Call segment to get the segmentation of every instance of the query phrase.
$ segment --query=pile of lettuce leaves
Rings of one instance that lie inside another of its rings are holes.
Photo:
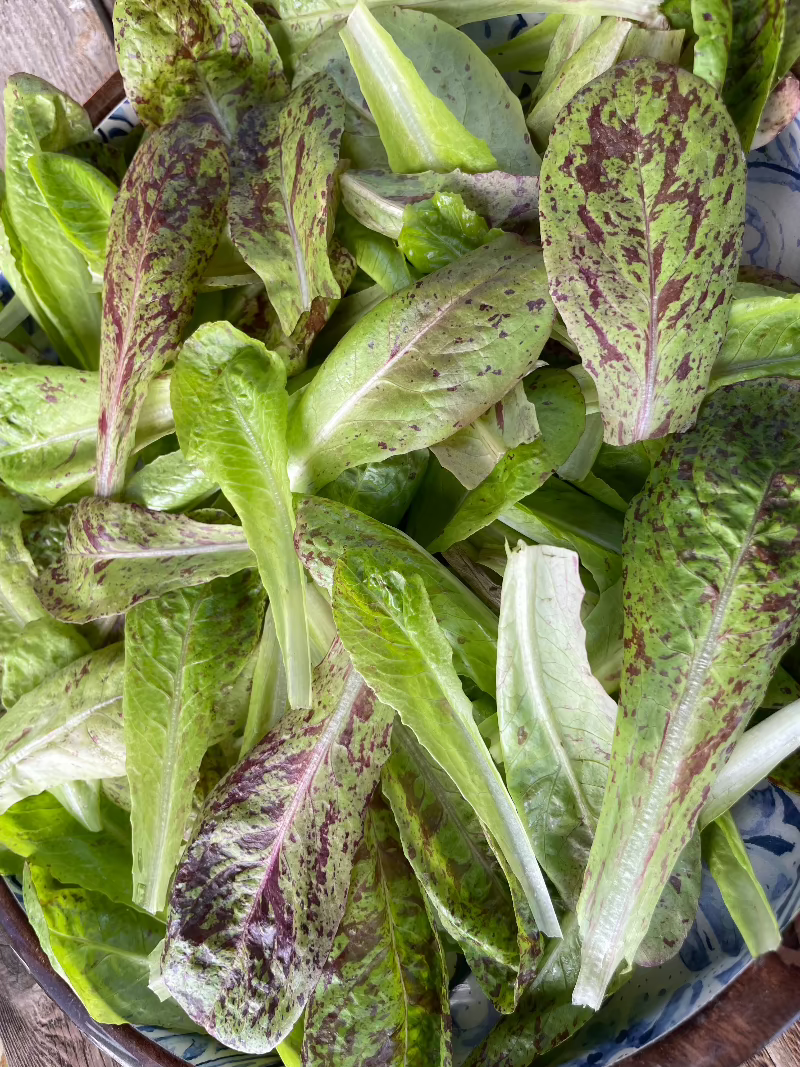
[[[572,1035],[631,974],[674,957],[694,922],[702,877],[713,879],[753,955],[775,948],[781,935],[729,809],[766,776],[791,790],[800,781],[800,363],[800,284],[742,264],[747,152],[791,119],[800,41],[800,4],[789,0],[542,0],[545,19],[485,53],[460,26],[517,9],[478,0],[399,6],[277,0],[274,8],[238,0],[116,0],[116,47],[126,92],[142,123],[128,137],[99,141],[83,107],[35,76],[14,75],[5,89],[6,162],[0,209],[0,266],[14,293],[0,313],[0,872],[20,879],[29,918],[50,961],[98,1021],[207,1032],[230,1048],[314,1067],[451,1064],[450,987],[469,970],[503,1019],[469,1059],[470,1067],[524,1067]]]

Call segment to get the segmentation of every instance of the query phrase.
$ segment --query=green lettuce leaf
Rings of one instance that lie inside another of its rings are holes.
[[[695,429],[677,438],[662,456],[625,522],[625,655],[611,773],[578,910],[584,940],[581,977],[575,992],[576,1003],[597,1007],[620,961],[634,958],[667,878],[694,827],[708,792],[754,708],[758,706],[783,650],[794,641],[800,628],[796,590],[800,575],[790,533],[800,519],[797,485],[798,385],[781,379],[764,379],[718,390],[708,402]],[[640,805],[631,797],[648,798]]]
[[[391,168],[396,172],[445,171],[462,168],[470,172],[494,170],[499,166],[485,139],[472,133],[426,85],[411,60],[405,55],[388,30],[375,19],[363,3],[357,3],[341,32],[341,36],[386,150]],[[424,15],[417,17],[418,32],[431,33],[436,25],[432,18],[423,26]],[[443,48],[441,53],[443,61],[452,59]]]
[[[786,0],[785,25],[781,51],[774,79],[777,84],[785,77],[800,58],[800,5],[794,0]]]
[[[102,829],[102,823],[100,811],[101,779],[75,780],[50,787],[50,793],[69,814],[87,830],[93,833],[98,832]]]
[[[291,707],[311,706],[311,670],[303,568],[294,551],[294,514],[287,473],[286,429],[288,417],[285,367],[279,357],[225,322],[203,326],[185,345],[173,376],[173,404],[179,438],[186,457],[197,463],[219,484],[239,515],[270,600],[287,673],[288,696]]]
[[[115,496],[122,490],[138,417],[150,382],[176,354],[183,333],[191,319],[196,292],[221,233],[229,182],[226,150],[216,122],[199,111],[174,120],[151,135],[138,150],[124,180],[112,212],[104,290],[103,327],[100,362],[100,415],[98,427],[96,486],[97,496]]]
[[[580,613],[584,594],[575,553],[559,548],[521,545],[510,554],[504,577],[498,641],[498,718],[507,787],[525,823],[536,855],[566,905],[573,909],[578,898],[606,786],[617,707],[590,671]]]
[[[134,473],[127,481],[123,493],[123,499],[152,510],[169,511],[186,511],[206,500],[218,487],[217,483],[198,466],[188,461],[179,449],[156,458]]]
[[[733,13],[732,0],[691,0],[692,28],[697,37],[694,47],[693,71],[697,76],[702,78],[718,91],[722,91],[725,80],[733,34]]]
[[[288,702],[286,675],[271,606],[267,606],[254,669],[252,686],[239,756],[244,757],[267,735],[284,715]]]
[[[490,230],[485,220],[466,206],[461,196],[455,193],[437,192],[427,201],[405,207],[403,225],[398,241],[400,249],[415,268],[425,275],[450,264],[455,260],[501,235],[501,230]]]
[[[130,609],[126,621],[124,700],[123,709],[126,751],[126,771],[131,787],[132,812],[134,904],[155,915],[166,906],[171,879],[183,848],[202,758],[210,746],[213,703],[220,689],[236,680],[256,643],[263,607],[263,594],[255,577],[247,573],[217,580],[197,588],[176,591]]]
[[[98,831],[90,832],[68,813],[53,796],[47,792],[19,801],[0,816],[0,844],[36,867],[42,868],[59,881],[101,893],[118,903],[129,904],[131,900],[131,843],[130,822],[127,813],[102,796],[100,800],[101,823]]]
[[[392,755],[384,767],[381,778],[383,793],[392,808],[406,855],[433,910],[446,932],[458,942],[476,979],[499,1011],[513,1011],[520,956],[515,932],[516,920],[509,886],[497,858],[486,839],[478,817],[452,781],[402,723],[395,723],[392,735]]]
[[[551,368],[545,368],[536,372],[531,380],[528,393],[534,403],[541,436],[529,444],[521,444],[507,452],[484,481],[468,494],[443,531],[429,547],[430,552],[441,552],[458,541],[464,540],[496,519],[505,511],[539,488],[572,453],[580,440],[585,424],[585,407],[580,387],[573,376],[567,372]]]
[[[506,394],[533,366],[549,331],[553,313],[540,252],[508,234],[454,262],[412,288],[384,300],[349,332],[304,392],[289,428],[290,480],[294,491],[312,491],[326,484],[347,467],[381,459],[389,452],[406,452],[441,441],[461,425],[467,425]]]
[[[710,390],[739,381],[768,376],[800,377],[800,296],[760,287],[756,291],[732,299],[727,334],[712,368]]]
[[[566,58],[550,81],[546,82],[547,66],[538,85],[544,85],[543,91],[535,97],[534,105],[526,120],[535,147],[540,151],[545,150],[556,119],[564,106],[585,86],[613,66],[619,55],[632,24],[623,19],[608,18],[603,20],[593,32],[581,40],[577,49]],[[568,15],[560,25],[556,35],[556,40],[562,30],[569,25],[571,19]],[[582,25],[594,20],[582,18],[577,21]]]
[[[427,449],[419,449],[402,455],[391,456],[381,462],[352,467],[344,471],[332,482],[319,491],[320,496],[338,502],[391,526],[397,526],[411,503],[422,482],[429,458]]]
[[[101,893],[83,889],[65,888],[53,881],[42,868],[27,866],[23,885],[26,910],[37,910],[41,921],[40,940],[46,935],[45,950],[59,965],[58,969],[78,995],[92,1018],[101,1023],[159,1026],[185,1033],[194,1030],[192,1024],[173,1001],[161,1002],[149,988],[150,967],[148,958],[164,935],[164,922],[113,901]]]
[[[53,152],[42,152],[29,158],[28,165],[38,189],[66,237],[84,258],[91,271],[102,276],[105,264],[106,245],[113,203],[117,192],[117,186],[98,170],[82,160]]]
[[[169,591],[197,585],[257,565],[242,527],[227,524],[228,514],[212,511],[209,517],[218,521],[198,522],[186,516],[148,510],[135,505],[88,498],[80,501],[72,514],[63,553],[57,564],[38,578],[35,588],[44,607],[62,621],[83,623],[125,612],[138,602],[163,595]]]
[[[507,41],[503,41],[486,49],[486,54],[501,73],[508,75],[522,71],[535,73],[543,71],[552,48],[555,33],[564,17],[560,14],[549,14],[539,23],[529,26]]]
[[[459,482],[468,489],[474,489],[488,477],[508,450],[535,441],[540,432],[535,407],[526,394],[524,382],[520,382],[485,413],[473,422],[442,442],[430,447],[440,464],[457,477]]]
[[[537,176],[512,174],[496,171],[472,175],[458,169],[444,175],[429,171],[413,174],[393,174],[388,170],[349,170],[340,177],[340,190],[344,206],[352,216],[369,228],[394,239],[399,237],[403,227],[405,209],[411,205],[419,205],[440,191],[458,194],[469,209],[486,218],[490,226],[511,229],[536,221],[538,217],[539,180]]]
[[[23,516],[19,503],[4,488],[0,486],[0,664],[19,635],[29,623],[46,617],[46,612],[34,590],[33,585],[36,573],[30,554],[24,542],[21,529]]]
[[[607,442],[626,444],[686,429],[693,422],[724,335],[731,292],[740,256],[744,214],[745,168],[730,119],[712,87],[690,73],[642,59],[618,65],[583,89],[561,112],[543,164],[540,210],[544,255],[553,298],[588,371],[596,382]],[[598,221],[607,216],[617,220],[612,227]],[[688,148],[702,143],[702,152]]]
[[[539,79],[535,86],[531,95],[531,101],[533,108],[555,82],[562,68],[593,33],[600,28],[602,20],[598,13],[567,12],[560,21],[553,34],[553,40]]]
[[[343,295],[328,258],[328,243],[332,234],[335,189],[334,178],[339,161],[339,149],[344,119],[344,102],[333,80],[324,73],[300,85],[281,103],[253,107],[245,116],[238,131],[232,157],[232,177],[229,217],[232,240],[245,260],[263,281],[285,334],[291,334],[303,313],[309,311],[315,298],[338,300]]]
[[[303,1048],[304,1062],[319,1067],[359,1067],[391,1050],[392,1061],[414,1067],[448,1066],[451,1062],[450,1011],[444,954],[429,919],[421,889],[404,855],[392,814],[378,795],[372,800],[366,815],[363,841],[354,861],[347,907],[330,956],[306,1012]]]
[[[755,874],[743,841],[731,814],[727,812],[707,826],[702,835],[703,856],[720,891],[725,905],[739,930],[752,957],[776,950],[781,942],[781,931],[766,894]]]
[[[231,1048],[252,1053],[268,1052],[288,1036],[316,987],[345,910],[353,862],[361,839],[366,808],[388,754],[393,711],[379,704],[337,641],[315,676],[315,707],[288,712],[282,721],[211,794],[176,879],[169,912],[163,975],[167,987],[195,1021]],[[253,1003],[270,1004],[270,1011],[252,1011]]]
[[[114,645],[90,654],[54,673],[38,686],[21,697],[0,721],[0,811],[4,812],[17,801],[75,779],[96,779],[123,775],[125,767],[125,751],[122,722],[122,690],[123,650],[121,645]]]
[[[264,24],[245,0],[153,0],[121,0],[114,6],[114,36],[118,62],[128,96],[141,119],[149,125],[161,125],[175,118],[193,98],[204,102],[218,120],[228,137],[252,105],[284,96],[289,90],[277,50]]]
[[[666,29],[650,29],[634,26],[629,30],[617,61],[638,58],[651,58],[679,67],[685,33],[683,29],[672,30]]]
[[[521,886],[540,929],[549,936],[560,936],[560,928],[549,894],[524,827],[474,721],[470,701],[466,698],[452,662],[452,651],[434,615],[423,580],[417,574],[408,580],[399,572],[382,568],[368,550],[353,550],[340,561],[335,571],[333,603],[337,630],[354,663],[381,700],[395,708],[405,724],[452,779],[494,838]]]
[[[43,328],[64,363],[87,369],[97,369],[100,332],[100,297],[91,291],[89,272],[82,256],[65,235],[34,180],[28,165],[30,159],[42,151],[57,152],[72,144],[92,138],[91,122],[83,108],[48,83],[30,75],[20,74],[9,77],[4,94],[6,141],[5,172],[6,186],[7,240],[19,243],[11,256],[3,255],[5,272],[7,258],[13,259],[24,286],[15,288]]]
[[[470,678],[485,692],[493,694],[495,690],[497,626],[497,616],[446,568],[406,534],[337,503],[313,497],[299,500],[297,510],[296,546],[299,555],[315,582],[331,594],[333,590],[335,566],[347,551],[367,547],[387,570],[397,571],[408,578],[419,575],[425,585],[435,617],[450,644],[458,672]]]
[[[786,20],[786,3],[782,0],[731,0],[733,27],[729,58],[722,95],[726,106],[739,132],[743,149],[747,153],[751,148],[778,69]]]
[[[337,235],[354,257],[359,268],[371,278],[389,295],[411,285],[418,275],[412,271],[402,251],[394,241],[383,234],[368,228],[351,216],[345,209],[338,214],[336,229]]]
[[[783,761],[800,747],[800,699],[796,699],[749,728],[738,741],[730,757],[712,786],[707,800],[699,817],[699,824],[702,829],[729,810],[734,804],[766,777]]]
[[[95,471],[99,408],[99,377],[97,373],[70,367],[0,363],[0,477],[7,486],[43,505],[51,505],[90,482]],[[159,376],[151,382],[138,414],[133,445],[134,453],[172,431],[173,423],[169,399],[169,377]]]

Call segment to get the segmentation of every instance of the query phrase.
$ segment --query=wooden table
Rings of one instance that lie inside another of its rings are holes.
[[[0,16],[3,32],[3,46],[0,52],[0,88],[10,74],[22,71],[43,77],[79,100],[87,100],[116,70],[113,46],[91,0],[0,0]],[[114,1067],[114,1062],[95,1048],[34,983],[10,948],[0,939],[0,1067]],[[746,1067],[800,1067],[800,1024],[749,1061]],[[4,123],[0,112],[0,151],[4,146]],[[108,14],[113,9],[113,0],[102,0]]]

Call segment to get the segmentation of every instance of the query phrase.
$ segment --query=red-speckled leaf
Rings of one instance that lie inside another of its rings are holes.
[[[303,1061],[308,1067],[363,1067],[368,1064],[402,1067],[449,1067],[451,1027],[446,965],[437,934],[432,929],[422,891],[404,854],[394,816],[379,795],[374,796],[367,813],[364,838],[354,863],[347,908],[330,957],[307,1011],[305,1026]]]
[[[278,52],[264,24],[245,0],[117,0],[114,10],[115,42],[118,62],[128,96],[142,121],[158,126],[179,114],[189,98],[205,99],[229,136],[249,107],[286,95],[289,89]]]
[[[96,481],[97,496],[115,496],[123,487],[137,419],[149,382],[177,352],[181,337],[191,318],[197,289],[220,236],[229,186],[227,153],[217,124],[205,114],[195,113],[169,123],[153,134],[137,151],[114,205],[108,238],[100,364],[100,404]]]
[[[745,169],[736,131],[717,93],[706,82],[687,72],[647,59],[624,62],[591,83],[560,113],[541,171],[540,215],[545,259],[552,296],[588,371],[596,381],[607,442],[623,445],[683,430],[692,424],[707,387],[711,368],[725,333],[729,301],[740,257],[744,215]]]
[[[344,122],[344,99],[334,80],[324,73],[300,85],[282,104],[253,108],[241,122],[232,154],[232,182],[229,216],[232,240],[246,261],[261,277],[287,336],[293,332],[302,313],[310,310],[314,298],[339,299],[342,293],[328,258],[328,244],[333,231],[335,175],[339,160],[339,148]]]
[[[315,675],[315,708],[291,712],[217,787],[207,801],[199,827],[179,869],[170,906],[163,974],[167,987],[192,1018],[229,1047],[251,1053],[266,1053],[288,1036],[316,986],[343,915],[355,854],[362,838],[365,811],[388,753],[393,711],[378,703],[337,640]]]
[[[381,302],[343,338],[305,391],[289,427],[290,479],[294,491],[312,492],[330,482],[347,467],[380,460],[392,453],[406,452],[445,440],[505,396],[518,380],[533,369],[552,325],[553,309],[548,293],[541,250],[508,233]]]
[[[208,517],[222,522],[199,522],[182,515],[151,511],[134,504],[119,503],[102,499],[83,498],[72,513],[60,561],[39,576],[34,587],[46,609],[63,621],[80,623],[125,612],[135,604],[176,589],[198,585],[257,565],[241,527],[225,523],[230,517],[224,512],[211,512]]]
[[[694,428],[665,451],[626,516],[624,544],[624,658],[620,700],[610,774],[578,909],[584,940],[581,975],[575,994],[576,1003],[597,1007],[620,962],[634,958],[676,860],[689,839],[712,786],[753,709],[759,705],[778,661],[800,632],[800,450],[800,384],[776,378],[740,383],[715,392]]]

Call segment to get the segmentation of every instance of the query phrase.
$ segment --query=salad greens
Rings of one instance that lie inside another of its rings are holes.
[[[769,139],[793,110],[800,41],[796,3],[777,0],[539,0],[544,21],[485,53],[460,25],[517,11],[509,4],[343,0],[117,0],[114,16],[120,72],[144,130],[112,145],[95,141],[84,109],[44,81],[16,74],[5,89],[6,159],[0,190],[0,266],[15,295],[0,312],[0,868],[21,882],[27,914],[48,959],[97,1021],[204,1031],[231,1048],[299,1067],[453,1067],[449,988],[468,969],[503,1019],[469,1058],[469,1067],[526,1067],[568,1039],[640,967],[659,967],[679,951],[694,922],[703,878],[712,878],[753,955],[775,948],[781,931],[736,827],[734,804],[765,777],[795,790],[800,782],[800,282],[742,264],[746,150]]]

